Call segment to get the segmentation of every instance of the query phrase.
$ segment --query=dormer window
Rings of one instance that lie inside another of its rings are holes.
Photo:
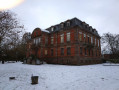
[[[61,27],[62,28],[64,28],[64,24],[62,22]]]
[[[92,29],[92,32],[94,32],[94,29]]]
[[[88,29],[90,28],[89,24],[86,25]]]
[[[70,26],[70,21],[68,21],[67,24],[67,26]]]
[[[91,26],[89,30],[92,31],[92,30]]]
[[[85,25],[86,30],[87,29],[87,25]]]
[[[54,31],[54,27],[53,28],[52,26],[51,31]]]
[[[93,32],[96,33],[96,29],[95,28]]]

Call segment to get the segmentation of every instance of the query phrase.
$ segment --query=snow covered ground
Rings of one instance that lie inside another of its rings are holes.
[[[103,66],[102,64],[94,65],[75,66],[57,65],[46,64],[40,65],[31,65],[23,64],[19,62],[15,63],[9,63],[1,64],[0,62],[0,90],[119,90],[119,66]],[[35,85],[31,85],[31,74],[39,76],[39,83]],[[11,76],[15,76],[17,78],[14,80],[9,80],[10,75]]]

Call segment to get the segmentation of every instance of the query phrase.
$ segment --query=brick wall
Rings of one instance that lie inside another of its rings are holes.
[[[37,50],[38,58],[43,60],[47,62],[47,63],[62,64],[66,64],[79,65],[88,64],[101,63],[101,59],[100,61],[101,55],[100,57],[101,53],[101,49],[100,45],[98,48],[98,40],[100,40],[100,38],[87,32],[84,30],[77,27],[73,27],[75,28],[71,28],[66,30],[62,30],[58,32],[54,32],[49,34],[45,33],[42,33],[40,37],[41,37],[41,43],[35,48],[39,49]],[[93,37],[93,43],[94,47],[92,48],[90,48],[90,56],[89,53],[89,48],[86,48],[85,43],[88,45],[92,44],[91,43],[91,37],[89,37],[89,44],[88,41],[88,35]],[[70,42],[67,42],[67,33],[70,32]],[[69,55],[67,55],[67,48],[70,47],[71,49],[71,54]],[[80,31],[81,33],[82,31],[82,41],[80,41],[78,36]],[[64,34],[64,43],[61,43],[61,36],[59,35]],[[61,48],[64,48],[64,55],[61,55]],[[47,36],[48,38],[48,43],[46,46],[45,39]],[[54,39],[53,44],[51,44],[51,37],[55,38]],[[35,54],[35,50],[36,49],[32,48],[32,54]],[[85,42],[84,38],[84,34],[86,34],[86,42]],[[80,47],[82,47],[82,54],[80,54]],[[35,37],[36,34],[34,30],[34,33],[32,35]],[[53,51],[53,55],[51,55],[51,48]],[[45,55],[45,50],[47,50],[47,55]],[[96,46],[95,43],[95,37],[96,39]],[[85,47],[86,49],[86,56],[85,53]],[[95,51],[96,53],[97,51],[97,57],[96,55]],[[93,51],[93,56],[92,53],[92,49]],[[28,52],[27,55],[28,57]]]

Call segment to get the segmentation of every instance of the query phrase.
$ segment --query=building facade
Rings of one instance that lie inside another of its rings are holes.
[[[72,18],[74,19],[71,19],[56,25],[50,27],[45,30],[42,30],[39,28],[34,29],[33,33],[32,31],[31,39],[28,43],[27,41],[27,58],[28,58],[33,55],[34,56],[40,60],[44,61],[51,64],[58,64],[73,65],[77,65],[94,64],[101,63],[101,52],[100,37],[97,31],[87,24],[76,18]],[[36,64],[37,62],[37,61],[32,59],[27,62],[28,63]]]

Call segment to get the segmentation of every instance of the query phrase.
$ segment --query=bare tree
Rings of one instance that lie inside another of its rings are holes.
[[[31,41],[31,33],[30,32],[26,32],[23,36],[22,39],[17,48],[18,52],[18,58],[22,60],[25,59],[26,59],[26,55],[27,47],[27,43],[30,39]]]
[[[16,16],[16,14],[10,11],[0,11],[0,57],[4,56],[3,55],[3,53],[5,50],[6,48],[8,50],[12,48],[15,48],[18,43],[19,43],[19,39],[20,39],[24,32],[24,27],[22,24],[21,26]]]
[[[108,52],[108,53],[112,53],[113,54],[119,51],[119,34],[116,34],[106,33],[104,34],[103,35],[101,39],[103,48],[103,50],[104,50]]]
[[[25,44],[31,39],[31,33],[30,32],[26,32],[23,36],[22,39],[22,43]]]
[[[102,43],[102,48],[103,54],[108,54],[109,55],[109,59],[113,61],[114,62],[119,62],[119,34],[116,34],[107,33],[103,34],[103,35],[101,39]]]

